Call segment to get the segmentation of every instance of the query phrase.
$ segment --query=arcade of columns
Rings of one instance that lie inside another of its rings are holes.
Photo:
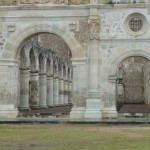
[[[72,66],[69,64],[65,62],[53,54],[48,50],[42,48],[38,45],[33,44],[31,41],[27,41],[22,49],[20,53],[20,102],[19,109],[22,110],[27,110],[31,108],[44,108],[56,106],[66,105],[71,104],[71,100],[72,78]]]

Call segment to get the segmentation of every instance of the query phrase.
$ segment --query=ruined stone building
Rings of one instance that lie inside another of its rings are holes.
[[[0,118],[17,118],[19,111],[52,107],[72,104],[72,109],[69,115],[71,121],[84,121],[88,120],[95,121],[99,121],[103,119],[116,119],[122,115],[146,115],[150,113],[150,26],[150,0],[0,0]],[[143,110],[130,111],[137,108],[137,104],[141,109],[143,105]],[[124,106],[129,106],[124,112],[123,110]]]

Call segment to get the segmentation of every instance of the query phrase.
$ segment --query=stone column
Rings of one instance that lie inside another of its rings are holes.
[[[46,78],[46,74],[39,74],[39,104],[40,108],[46,108],[47,106],[46,102],[47,96],[47,89]]]
[[[108,81],[109,79],[109,111],[108,109],[107,114],[109,114],[109,117],[112,118],[117,118],[117,111],[116,106],[117,108],[116,103],[116,81],[117,77],[115,76],[109,76]]]
[[[46,68],[47,62],[46,64],[47,60],[47,57],[45,53],[44,52],[41,52],[40,56],[39,54],[39,68],[40,66],[39,74],[39,104],[40,108],[47,108],[47,103],[46,105],[47,97],[47,85],[46,80],[47,82],[46,77]]]
[[[22,69],[21,67],[20,72],[20,102],[19,109],[22,110],[29,110],[29,69]]]
[[[69,70],[70,69],[68,76],[68,103],[71,104],[72,104],[71,96],[72,90],[72,68],[70,66]]]
[[[86,111],[84,117],[86,119],[101,119],[102,117],[101,113],[102,103],[101,95],[99,87],[99,49],[100,31],[100,17],[99,17],[97,8],[91,8],[90,11],[89,22],[88,20],[89,25],[90,35],[89,34],[88,52],[89,66],[88,70],[89,78],[89,89],[87,94],[86,107]],[[97,1],[95,0],[91,0],[91,4],[97,4]]]
[[[38,71],[34,71],[30,72],[30,107],[33,108],[38,108],[39,104],[39,78]]]
[[[54,85],[53,89],[54,87],[53,92],[54,96],[53,94],[54,98],[53,96],[54,100],[54,105],[57,106],[59,105],[59,81],[58,68],[58,64],[57,60],[55,60],[54,67],[54,83],[53,87]]]
[[[64,104],[67,105],[68,105],[68,65],[66,63],[65,67],[65,71],[64,82]]]
[[[48,107],[52,107],[54,105],[53,98],[53,77],[52,76],[48,76],[47,79],[47,105]]]
[[[59,99],[60,105],[64,105],[64,86],[63,73],[63,66],[64,65],[60,64],[60,68],[59,81]]]
[[[51,54],[49,57],[49,62],[48,63],[50,64],[47,64],[47,106],[49,107],[53,107],[54,106],[53,97],[53,58]]]

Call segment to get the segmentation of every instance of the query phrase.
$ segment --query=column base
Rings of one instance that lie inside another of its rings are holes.
[[[84,114],[84,119],[92,119],[90,120],[97,119],[102,119],[102,114],[100,110],[87,110],[86,108],[86,112]]]
[[[64,104],[64,106],[69,106],[69,104]]]
[[[28,107],[18,107],[18,110],[21,111],[29,111],[31,109]]]
[[[47,109],[49,107],[45,106],[39,106],[39,109]]]
[[[17,108],[14,107],[14,105],[9,104],[11,105],[5,104],[7,105],[0,105],[0,118],[17,118],[18,114],[19,113]]]
[[[102,106],[102,100],[100,94],[100,92],[96,91],[91,91],[89,92],[88,93],[88,97],[86,101],[86,109],[84,115],[84,119],[93,119],[91,120],[95,119],[98,120],[96,119],[100,119],[102,118],[102,114],[101,110]]]
[[[84,117],[85,107],[76,107],[72,108],[72,109],[70,113],[70,121],[83,121],[84,119]]]
[[[111,108],[106,108],[102,109],[102,117],[105,118],[109,118],[114,119],[112,118],[116,119],[118,117],[118,113],[115,107],[109,107]]]
[[[48,108],[54,108],[56,106],[52,105],[47,105]]]
[[[31,109],[39,109],[39,106],[37,105],[33,106],[30,106]]]

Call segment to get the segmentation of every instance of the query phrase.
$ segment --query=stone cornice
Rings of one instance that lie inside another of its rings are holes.
[[[64,10],[69,9],[67,10],[73,9],[71,10],[86,9],[94,8],[101,9],[112,9],[116,8],[114,9],[127,8],[150,8],[150,3],[137,3],[135,4],[99,4],[95,5],[91,4],[83,5],[44,5],[40,4],[36,5],[24,5],[8,6],[0,6],[0,11],[5,10],[5,11],[8,10],[8,11],[11,10]]]

